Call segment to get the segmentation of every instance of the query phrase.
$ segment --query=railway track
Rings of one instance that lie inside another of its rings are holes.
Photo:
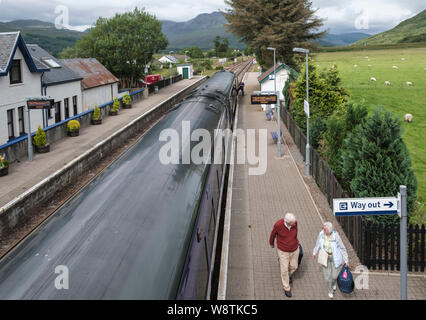
[[[245,74],[251,67],[253,64],[253,60],[251,57],[250,59],[243,61],[231,66],[230,66],[225,69],[233,72],[237,75],[238,81],[239,82],[241,81]]]

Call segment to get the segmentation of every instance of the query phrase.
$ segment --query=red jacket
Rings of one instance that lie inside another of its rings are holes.
[[[284,225],[284,219],[280,219],[280,220],[276,222],[271,233],[269,242],[272,247],[274,244],[275,236],[277,239],[277,248],[282,251],[287,252],[292,252],[296,251],[299,245],[299,242],[297,238],[297,221],[294,226],[289,229]]]

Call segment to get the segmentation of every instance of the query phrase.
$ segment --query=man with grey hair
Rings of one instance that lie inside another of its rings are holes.
[[[297,236],[297,220],[293,213],[286,213],[285,217],[279,220],[275,223],[269,239],[271,248],[274,248],[275,237],[277,240],[277,250],[280,262],[281,278],[284,292],[287,297],[291,297],[292,296],[290,287],[291,277],[298,267],[299,249],[299,242]]]

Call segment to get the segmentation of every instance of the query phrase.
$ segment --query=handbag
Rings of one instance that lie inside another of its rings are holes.
[[[329,266],[328,265],[328,255],[321,247],[318,254],[318,263],[325,267]]]
[[[349,294],[353,292],[354,288],[354,282],[352,274],[349,268],[345,265],[342,269],[339,275],[337,280],[338,286],[341,292],[344,293]]]

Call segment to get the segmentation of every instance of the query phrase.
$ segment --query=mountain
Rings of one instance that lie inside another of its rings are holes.
[[[26,43],[31,44],[37,44],[54,56],[57,56],[65,47],[74,47],[75,43],[80,39],[83,33],[64,29],[60,30],[56,29],[54,24],[37,20],[17,20],[9,22],[0,22],[0,32],[11,32],[20,31]]]
[[[184,22],[162,21],[162,31],[167,37],[169,41],[168,49],[181,49],[192,46],[197,46],[203,49],[210,49],[214,48],[213,41],[217,35],[223,38],[228,38],[231,48],[240,49],[246,48],[245,47],[244,43],[240,42],[238,38],[226,30],[224,24],[228,23],[225,17],[219,12],[215,12],[208,14],[201,14],[191,20]]]
[[[327,33],[325,37],[317,41],[318,44],[323,47],[327,47],[346,46],[355,42],[361,39],[363,39],[367,38],[371,36],[370,34],[362,33],[355,33],[333,34],[329,34]]]
[[[426,42],[426,10],[423,10],[422,12],[415,16],[402,22],[394,28],[390,30],[370,37],[356,42],[354,45],[369,45],[392,44],[403,43],[422,42]]]

